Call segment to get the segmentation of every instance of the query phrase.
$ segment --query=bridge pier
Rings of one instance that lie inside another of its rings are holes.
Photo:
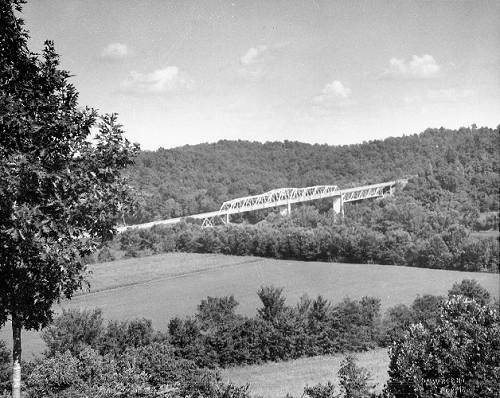
[[[343,196],[342,194],[338,196],[335,196],[333,199],[333,210],[335,214],[340,214],[342,218],[344,215],[344,209]]]
[[[226,214],[225,219],[225,223],[228,224],[230,223],[230,215],[228,214]]]

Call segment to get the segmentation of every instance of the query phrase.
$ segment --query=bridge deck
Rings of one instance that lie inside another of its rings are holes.
[[[275,207],[288,206],[291,204],[332,197],[336,197],[340,198],[340,206],[344,203],[385,196],[388,193],[392,193],[392,189],[399,183],[406,183],[408,180],[398,180],[375,184],[344,189],[340,190],[337,186],[331,185],[326,185],[301,188],[283,188],[277,189],[258,195],[239,198],[224,202],[219,210],[182,217],[175,218],[128,226],[120,226],[117,231],[122,232],[128,229],[145,229],[150,228],[156,225],[168,225],[178,223],[184,218],[191,218],[204,220],[203,225],[210,225],[218,219],[222,219],[226,221],[229,215]]]

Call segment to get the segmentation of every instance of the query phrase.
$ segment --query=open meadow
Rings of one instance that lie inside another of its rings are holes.
[[[225,382],[231,382],[237,385],[249,384],[249,390],[253,395],[268,398],[282,398],[288,393],[295,397],[301,397],[305,386],[312,386],[320,383],[324,384],[329,381],[338,386],[337,374],[344,356],[341,354],[330,356],[319,356],[308,358],[304,358],[283,362],[230,368],[222,370],[222,377]],[[380,391],[388,378],[387,368],[388,362],[388,356],[387,349],[377,349],[371,351],[359,353],[355,355],[359,363],[369,371],[372,377],[370,381],[375,385],[375,390]]]
[[[283,287],[289,304],[294,304],[304,292],[311,296],[321,295],[335,303],[345,297],[358,298],[365,296],[375,296],[381,299],[383,309],[401,303],[410,304],[418,294],[445,294],[452,284],[467,278],[477,280],[496,298],[499,294],[499,274],[475,273],[391,266],[279,260],[254,257],[244,257],[204,254],[172,253],[161,255],[90,265],[92,273],[90,278],[91,290],[77,294],[71,301],[65,301],[57,308],[102,308],[105,318],[120,320],[144,317],[152,320],[154,328],[166,330],[170,319],[175,316],[186,316],[194,313],[200,301],[208,296],[221,296],[233,294],[240,304],[236,311],[246,315],[254,315],[260,303],[256,293],[260,285],[272,285]],[[42,351],[44,346],[37,332],[23,332],[23,352],[25,360]],[[8,323],[0,332],[0,338],[11,344],[11,329]]]

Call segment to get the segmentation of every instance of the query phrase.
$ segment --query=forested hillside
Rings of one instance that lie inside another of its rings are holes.
[[[445,191],[468,201],[480,212],[496,211],[498,207],[499,165],[498,161],[499,129],[481,128],[462,128],[458,130],[427,129],[424,133],[346,146],[313,145],[296,142],[276,142],[220,141],[216,143],[142,152],[135,166],[129,170],[132,185],[136,188],[140,199],[140,205],[136,214],[128,217],[128,223],[135,223],[181,216],[218,209],[223,201],[237,197],[261,193],[274,188],[289,186],[299,187],[322,184],[332,184],[344,187],[360,184],[380,182],[410,175],[428,176],[433,183],[429,192],[414,193],[420,201],[433,201],[427,195]]]
[[[499,266],[498,239],[499,131],[487,128],[463,128],[459,130],[426,130],[423,134],[339,147],[291,142],[278,143],[222,142],[143,153],[130,174],[140,198],[139,212],[128,222],[140,222],[216,210],[224,200],[263,192],[278,187],[336,184],[342,187],[384,181],[411,176],[405,186],[398,189],[392,198],[347,204],[342,220],[333,213],[331,200],[311,202],[306,205],[294,205],[291,217],[280,216],[278,208],[231,217],[234,224],[205,229],[191,222],[145,230],[130,230],[122,234],[112,248],[104,248],[96,259],[100,261],[109,260],[121,255],[136,256],[173,251],[245,255],[306,260],[389,264],[461,270],[497,272]]]

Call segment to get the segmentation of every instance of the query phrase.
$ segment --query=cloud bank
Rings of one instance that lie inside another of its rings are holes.
[[[130,55],[132,53],[131,52],[127,45],[122,43],[110,43],[103,49],[101,53],[101,57],[108,59],[121,59],[126,57]]]
[[[432,55],[425,54],[421,56],[415,55],[412,56],[411,60],[406,61],[405,59],[395,58],[391,58],[389,61],[389,67],[383,75],[396,78],[425,79],[432,78],[438,76],[441,69],[441,67],[436,61]]]
[[[247,51],[240,59],[241,64],[247,66],[255,63],[261,60],[263,53],[267,51],[268,47],[265,45],[258,45],[260,46],[253,47],[248,49]]]
[[[352,92],[352,90],[344,85],[343,83],[337,80],[335,80],[325,85],[320,94],[313,98],[313,102],[317,105],[325,106],[340,105],[347,105],[351,103],[350,97]]]
[[[130,72],[129,77],[122,82],[121,87],[124,91],[139,94],[159,94],[181,89],[191,89],[194,85],[194,81],[185,73],[180,71],[180,69],[176,66],[168,66],[164,68],[155,70],[149,73],[142,73],[134,71]]]

